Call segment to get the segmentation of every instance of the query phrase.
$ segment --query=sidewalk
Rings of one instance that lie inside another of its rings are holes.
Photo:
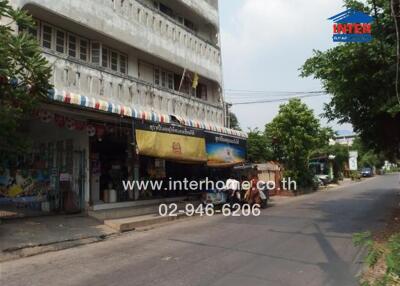
[[[0,262],[21,257],[29,256],[45,252],[58,250],[74,246],[100,241],[111,235],[116,234],[116,231],[111,228],[104,225],[100,222],[84,215],[62,215],[58,216],[52,216],[2,220],[0,226]]]

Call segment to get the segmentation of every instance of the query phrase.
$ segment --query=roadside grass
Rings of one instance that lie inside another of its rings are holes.
[[[366,246],[367,254],[365,261],[368,268],[362,275],[359,283],[363,286],[400,286],[400,208],[396,208],[383,230],[380,230],[373,233],[369,232],[359,233],[354,234],[353,241],[356,246]]]

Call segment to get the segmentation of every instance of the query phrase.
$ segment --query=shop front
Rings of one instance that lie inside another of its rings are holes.
[[[184,188],[175,187],[161,190],[150,188],[140,189],[136,188],[125,190],[123,181],[176,180],[200,180],[207,177],[217,179],[229,175],[229,168],[245,159],[245,133],[173,115],[144,111],[110,102],[62,91],[55,90],[49,94],[49,100],[57,102],[45,103],[31,121],[27,123],[27,135],[33,142],[32,152],[13,162],[2,162],[0,168],[0,204],[29,209],[48,212],[89,210],[138,205],[135,201],[184,196],[188,193]]]
[[[165,181],[186,179],[199,181],[205,178],[220,179],[230,176],[231,167],[245,160],[246,154],[246,136],[241,132],[175,116],[142,111],[104,101],[98,101],[74,94],[55,92],[49,98],[60,102],[56,104],[44,104],[24,126],[28,141],[32,142],[31,152],[12,161],[0,162],[0,210],[5,211],[18,209],[24,212],[41,213],[77,212],[84,210],[96,210],[95,206],[111,208],[117,203],[126,206],[135,205],[136,201],[163,198],[173,198],[187,195],[187,189],[177,187],[163,189],[147,188],[136,188],[125,190],[123,181],[141,181],[160,180]]]
[[[151,123],[139,121],[135,123],[135,138],[140,164],[140,179],[146,181],[152,181],[156,180],[164,182],[162,190],[149,189],[147,190],[139,190],[139,198],[156,198],[185,196],[189,192],[179,185],[172,188],[168,181],[199,180],[205,177],[207,173],[206,166],[207,162],[206,145],[203,130],[184,126],[171,124]]]
[[[138,205],[135,201],[153,200],[187,196],[187,191],[183,187],[175,185],[171,187],[170,181],[191,180],[199,180],[207,176],[207,163],[206,142],[203,130],[174,124],[170,124],[145,120],[133,119],[131,126],[127,125],[111,128],[120,130],[111,132],[108,128],[102,133],[100,140],[98,134],[90,139],[90,198],[94,210],[115,208]],[[150,182],[161,182],[163,188],[155,188]],[[126,182],[135,182],[134,188],[126,188]]]
[[[124,121],[117,124],[111,122],[95,123],[96,129],[96,135],[90,138],[90,205],[112,204],[137,200],[139,198],[134,194],[133,190],[124,188],[124,182],[132,181],[135,176],[135,149],[133,143],[133,137],[132,124],[127,123],[130,121]]]
[[[69,115],[60,110],[56,112],[51,112],[47,110],[37,110],[29,121],[25,122],[22,128],[27,137],[27,142],[31,147],[27,154],[22,154],[16,158],[9,158],[1,162],[0,169],[0,208],[3,217],[25,216],[64,212],[78,212],[85,208],[85,191],[87,187],[86,172],[88,144],[88,136],[86,130],[86,121]]]

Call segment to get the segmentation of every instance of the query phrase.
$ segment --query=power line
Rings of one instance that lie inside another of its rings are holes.
[[[244,100],[255,99],[260,100],[269,99],[273,100],[282,99],[285,97],[289,97],[306,95],[317,94],[325,94],[325,91],[272,91],[250,90],[237,90],[229,89],[224,91],[227,98],[232,101],[239,100]],[[278,98],[272,98],[276,96]]]
[[[224,89],[225,93],[228,94],[234,94],[238,93],[242,94],[249,93],[254,93],[273,94],[303,94],[320,93],[325,91],[277,91],[259,90],[247,90],[229,89]]]
[[[307,94],[303,95],[295,96],[288,98],[282,98],[266,100],[248,101],[232,103],[232,105],[247,105],[252,104],[267,103],[280,102],[287,101],[291,99],[299,99],[304,98],[321,96],[328,95],[328,94],[324,92],[320,92],[319,94],[315,93],[311,94]]]
[[[227,98],[238,99],[247,99],[252,98],[259,99],[275,97],[281,98],[286,97],[291,97],[299,95],[305,95],[310,93],[302,93],[300,94],[232,94],[226,95]]]

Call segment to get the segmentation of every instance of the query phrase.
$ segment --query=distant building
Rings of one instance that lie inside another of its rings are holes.
[[[330,139],[329,145],[339,144],[348,146],[352,146],[354,141],[357,136],[357,135],[350,131],[344,130],[343,130],[336,131],[337,134],[334,138]]]

